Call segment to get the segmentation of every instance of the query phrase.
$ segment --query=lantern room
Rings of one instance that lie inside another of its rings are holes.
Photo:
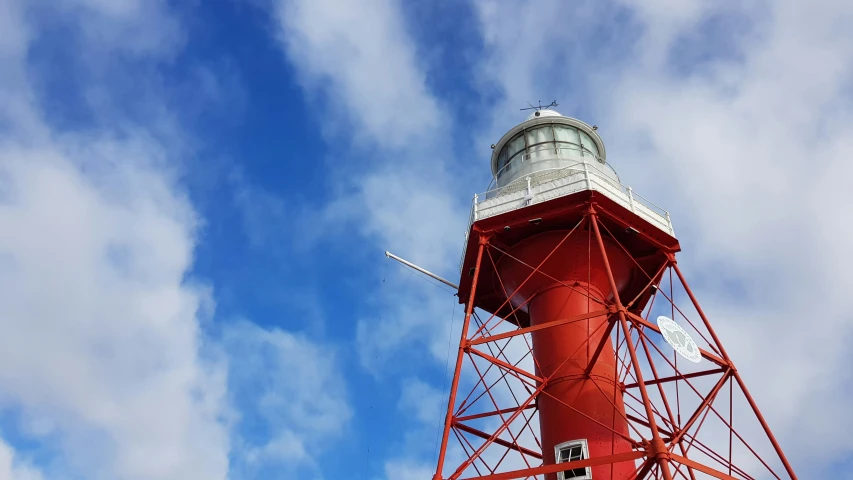
[[[579,120],[563,116],[554,110],[538,110],[530,115],[526,120],[506,133],[495,146],[491,160],[493,182],[498,188],[507,186],[530,177],[534,179],[549,172],[575,166],[593,169],[618,183],[618,175],[606,162],[606,151],[602,140],[593,127]]]

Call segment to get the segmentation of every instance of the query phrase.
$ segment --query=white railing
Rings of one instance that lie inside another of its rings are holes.
[[[572,194],[580,191],[589,190],[597,191],[625,207],[661,230],[674,237],[674,232],[669,213],[660,207],[634,192],[632,188],[623,185],[584,163],[579,163],[569,167],[539,171],[503,187],[496,188],[474,196],[465,237],[466,248],[471,225],[479,220]],[[465,257],[464,249],[460,263],[460,270]]]

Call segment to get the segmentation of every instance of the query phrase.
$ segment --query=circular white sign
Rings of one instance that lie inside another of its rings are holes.
[[[687,332],[673,320],[664,316],[657,317],[657,324],[666,342],[673,347],[676,352],[690,362],[697,363],[701,362],[701,355],[699,348]]]

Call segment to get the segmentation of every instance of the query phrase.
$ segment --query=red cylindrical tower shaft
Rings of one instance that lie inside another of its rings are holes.
[[[592,457],[609,455],[631,451],[631,444],[613,431],[628,436],[628,430],[621,391],[617,384],[613,346],[608,338],[589,376],[586,372],[591,358],[607,331],[607,315],[532,332],[533,350],[538,376],[549,379],[538,401],[542,448],[545,465],[555,461],[555,446],[582,439],[588,446],[588,455]],[[509,254],[522,262],[506,257],[497,265],[508,296],[522,285],[512,300],[516,306],[525,302],[531,325],[538,325],[603,309],[601,301],[612,300],[613,296],[606,273],[606,267],[594,242],[589,242],[589,231],[576,231],[566,239],[567,231],[553,231],[531,237],[515,245]],[[622,289],[631,280],[633,265],[630,258],[617,246],[605,241],[609,263],[618,288]],[[625,479],[633,477],[636,468],[630,462],[592,467],[593,478]],[[528,281],[532,268],[524,265],[537,266],[553,251],[552,255]],[[545,475],[546,480],[557,480],[557,474]]]

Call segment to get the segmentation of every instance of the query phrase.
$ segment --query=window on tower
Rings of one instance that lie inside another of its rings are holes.
[[[589,458],[587,444],[586,440],[573,440],[575,441],[565,442],[555,446],[555,455],[557,463],[565,463]],[[573,480],[592,479],[591,470],[588,466],[564,471],[558,473],[558,480]]]
[[[574,147],[578,149],[581,145],[579,138],[578,130],[570,126],[562,125],[554,125],[556,140],[561,147],[568,148]]]
[[[597,147],[594,142],[588,134],[582,131],[579,132],[582,141],[583,151],[591,152],[595,157],[598,157],[598,151]]]
[[[531,147],[546,143],[551,143],[554,141],[552,125],[546,125],[541,127],[530,129],[526,131],[528,145]]]

